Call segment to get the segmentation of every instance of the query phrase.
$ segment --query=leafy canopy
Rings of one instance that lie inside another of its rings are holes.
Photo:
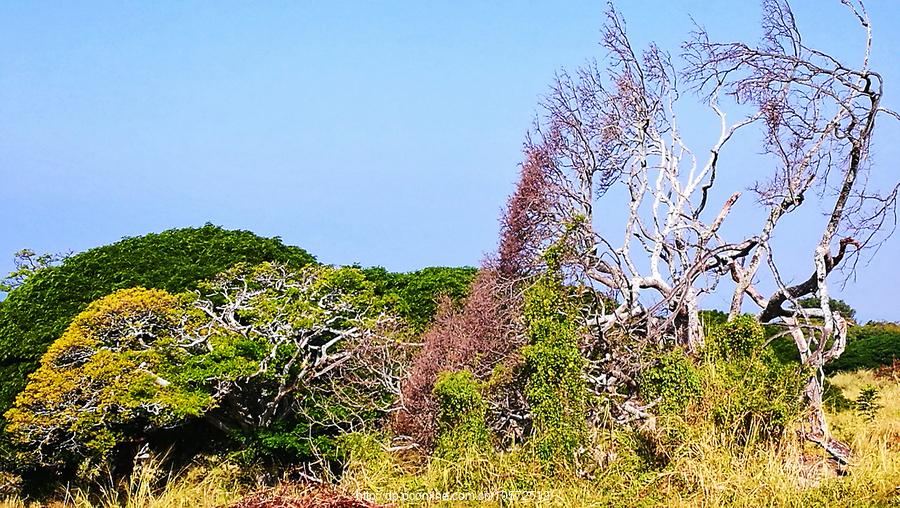
[[[58,266],[48,266],[34,272],[18,287],[11,292],[0,307],[0,414],[10,408],[16,395],[24,388],[27,376],[38,367],[38,360],[52,342],[60,337],[74,316],[86,308],[89,303],[120,289],[139,287],[163,289],[173,294],[195,288],[199,282],[208,279],[239,262],[256,264],[267,261],[275,261],[298,267],[314,263],[316,259],[301,248],[284,245],[279,238],[262,238],[248,231],[228,230],[208,224],[199,228],[173,229],[160,233],[125,239],[110,245],[92,249],[67,258]]]
[[[19,459],[23,462],[52,466],[81,462],[83,458],[105,457],[127,436],[134,437],[151,429],[177,425],[190,417],[197,417],[215,404],[213,398],[199,386],[177,374],[188,353],[181,345],[182,339],[197,322],[197,316],[188,313],[182,299],[161,290],[135,288],[119,291],[95,302],[77,316],[60,339],[54,342],[42,358],[40,367],[30,378],[27,388],[17,396],[14,408],[6,413],[8,434],[21,446]]]

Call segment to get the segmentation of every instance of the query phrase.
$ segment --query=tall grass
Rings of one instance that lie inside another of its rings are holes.
[[[157,458],[152,458],[143,462],[127,481],[119,483],[109,479],[97,481],[93,488],[88,490],[80,488],[75,489],[63,488],[56,494],[56,500],[48,502],[26,502],[19,498],[0,500],[0,508],[34,508],[45,506],[52,508],[72,507],[79,508],[208,508],[224,506],[234,501],[246,490],[242,485],[240,470],[231,464],[207,465],[197,465],[178,471],[173,471],[164,467],[164,460]]]
[[[429,459],[410,451],[386,451],[384,435],[353,435],[344,442],[351,459],[337,486],[343,491],[374,501],[404,506],[513,506],[524,505],[571,507],[590,506],[749,506],[756,508],[772,506],[900,506],[900,383],[876,379],[869,371],[836,374],[830,381],[850,400],[855,400],[864,386],[877,386],[882,406],[871,422],[851,409],[830,415],[833,432],[854,447],[854,456],[845,474],[839,476],[817,448],[799,442],[791,431],[780,442],[738,444],[730,434],[698,423],[689,425],[675,417],[637,432],[597,432],[590,450],[585,450],[578,470],[548,473],[526,447],[507,452],[469,451],[456,460]],[[199,465],[177,472],[166,470],[160,461],[146,461],[126,484],[100,483],[90,493],[76,489],[59,492],[58,501],[43,505],[16,499],[0,500],[0,508],[30,508],[34,506],[101,508],[202,508],[228,505],[250,489],[241,479],[247,475],[231,464]]]
[[[900,506],[900,384],[874,378],[869,370],[837,375],[830,381],[854,401],[863,385],[877,385],[883,406],[870,422],[852,410],[830,415],[835,434],[852,445],[855,454],[847,470],[839,474],[819,449],[798,441],[793,431],[777,442],[740,444],[728,433],[709,426],[688,425],[676,418],[657,421],[657,426],[634,433],[608,433],[594,438],[592,460],[601,464],[595,471],[560,472],[548,477],[524,448],[510,452],[469,454],[454,462],[383,452],[375,436],[359,436],[351,448],[352,462],[340,482],[343,489],[387,501],[400,497],[399,505],[422,506],[414,493],[511,493],[525,491],[537,494],[526,500],[542,506],[798,506]],[[452,506],[499,505],[503,503],[434,502],[429,504]],[[402,493],[413,499],[403,503]]]

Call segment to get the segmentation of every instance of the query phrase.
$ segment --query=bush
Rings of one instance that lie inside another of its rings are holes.
[[[154,436],[162,430],[179,428],[202,437],[193,424],[203,422],[208,435],[212,425],[241,448],[240,457],[274,463],[310,459],[336,459],[334,437],[347,430],[363,429],[395,402],[391,388],[405,368],[404,347],[407,343],[359,270],[315,265],[296,270],[268,263],[254,267],[239,264],[202,286],[208,297],[186,294],[174,296],[161,290],[124,289],[91,304],[47,351],[38,370],[7,415],[9,434],[19,446],[19,461],[45,468],[61,468],[87,461],[85,472],[97,471],[93,466],[128,453],[129,443],[158,443]]]
[[[659,357],[653,366],[641,373],[640,386],[641,395],[646,403],[659,399],[658,409],[662,413],[679,413],[693,403],[697,402],[702,394],[700,377],[697,370],[680,349],[665,354]]]
[[[10,408],[16,395],[25,387],[27,375],[38,367],[38,361],[51,343],[60,337],[74,316],[86,308],[88,304],[117,290],[140,286],[165,290],[174,293],[196,288],[197,284],[240,262],[256,264],[266,261],[276,261],[299,267],[316,262],[304,249],[284,245],[279,238],[263,238],[246,231],[229,231],[209,224],[199,228],[172,229],[161,233],[126,239],[113,244],[92,249],[68,258],[60,265],[42,269],[28,278],[24,284],[11,292],[0,307],[0,415]]]
[[[737,316],[734,320],[725,322],[713,327],[711,332],[707,339],[707,353],[725,360],[748,358],[759,352],[766,342],[765,330],[759,322],[750,314]]]
[[[768,440],[777,439],[802,410],[801,392],[805,379],[803,370],[795,363],[781,363],[771,349],[763,347],[765,340],[765,330],[752,316],[745,315],[713,328],[708,345],[706,363],[702,371],[704,408],[721,431],[731,434],[734,439],[742,443],[756,439]]]
[[[433,392],[439,408],[438,419],[438,434],[435,455],[447,459],[457,458],[470,450],[481,451],[490,449],[490,435],[485,423],[485,415],[487,408],[481,393],[482,384],[468,371],[443,372],[435,384]]]
[[[586,437],[586,413],[588,393],[583,375],[585,361],[578,347],[577,329],[561,283],[550,275],[545,275],[526,291],[524,306],[524,318],[530,343],[523,351],[528,379],[525,394],[532,411],[534,432],[532,442],[541,461],[548,465],[564,466],[572,464]]]
[[[479,380],[486,380],[491,376],[494,366],[519,350],[525,344],[524,334],[520,333],[519,293],[513,293],[495,270],[484,269],[479,271],[461,308],[456,306],[447,298],[443,298],[433,325],[417,340],[423,344],[416,354],[402,387],[403,409],[397,414],[392,426],[398,433],[408,436],[425,448],[432,448],[438,430],[436,426],[438,407],[433,395],[433,388],[439,374],[444,371],[470,370]]]
[[[802,409],[801,392],[805,378],[796,366],[783,365],[773,359],[751,358],[738,361],[720,363],[716,368],[707,370],[706,385],[705,389],[709,413],[713,421],[723,433],[730,434],[738,443],[756,440],[775,440],[781,437],[786,428],[798,417]]]

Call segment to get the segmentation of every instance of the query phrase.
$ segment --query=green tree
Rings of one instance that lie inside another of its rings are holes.
[[[267,261],[276,261],[299,267],[316,262],[314,258],[301,248],[284,245],[279,238],[263,238],[247,231],[232,231],[208,224],[199,228],[173,229],[160,233],[125,239],[110,245],[92,249],[67,258],[58,266],[43,267],[28,277],[23,284],[12,291],[0,307],[0,414],[10,408],[15,397],[25,386],[27,376],[38,367],[38,361],[51,343],[60,337],[74,316],[86,308],[89,303],[118,290],[137,286],[162,289],[174,293],[196,288],[199,282],[210,278],[239,262],[255,264]]]
[[[162,290],[137,288],[121,290],[92,303],[47,350],[38,369],[7,415],[9,435],[18,446],[20,463],[55,468],[85,463],[92,466],[115,459],[126,444],[145,441],[151,434],[202,420],[224,432],[247,458],[295,460],[334,454],[336,437],[345,431],[362,429],[393,406],[404,370],[404,346],[408,341],[359,269],[314,265],[293,269],[281,264],[265,263],[254,266],[239,264],[200,286],[207,296],[190,293],[172,295]]]
[[[14,254],[14,262],[16,269],[9,273],[4,281],[0,282],[0,291],[5,292],[9,292],[21,286],[29,278],[41,270],[52,266],[56,266],[66,258],[69,254],[55,254],[47,253],[38,255],[35,251],[28,249],[22,249]]]
[[[336,437],[349,430],[363,430],[394,407],[412,347],[400,319],[393,315],[384,300],[375,294],[374,287],[358,268],[312,265],[296,269],[272,262],[254,266],[239,264],[200,287],[206,295],[193,303],[215,325],[204,348],[211,354],[200,354],[183,363],[181,371],[195,380],[204,380],[219,404],[205,416],[239,442],[242,458],[268,461],[298,461],[314,456],[336,459]],[[247,374],[242,366],[249,363],[251,367]]]
[[[127,440],[139,438],[150,430],[180,424],[187,418],[199,416],[215,404],[211,395],[178,373],[179,366],[190,356],[182,343],[190,328],[198,326],[196,313],[191,316],[181,299],[164,291],[135,288],[116,292],[93,303],[76,317],[59,340],[54,342],[43,356],[38,370],[32,375],[26,389],[17,396],[15,406],[6,413],[8,434],[19,447],[17,457],[20,463],[48,467],[83,465],[82,472],[96,473],[101,462],[109,457],[113,449]]]
[[[836,311],[843,317],[849,320],[853,320],[856,314],[856,310],[843,300],[832,298],[830,301],[830,307],[832,311]],[[799,300],[800,306],[804,308],[819,308],[821,304],[820,298],[814,297],[810,297]]]
[[[367,279],[374,283],[376,293],[394,303],[397,312],[417,331],[423,331],[433,320],[441,297],[446,297],[457,303],[464,299],[469,293],[470,286],[478,270],[472,267],[429,267],[416,271],[404,273],[389,272],[381,267],[374,267],[363,270]]]

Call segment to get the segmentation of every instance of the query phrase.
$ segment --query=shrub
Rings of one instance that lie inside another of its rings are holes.
[[[797,363],[780,363],[772,349],[762,347],[765,342],[765,330],[752,316],[745,315],[713,328],[707,350],[707,362],[702,371],[705,410],[719,429],[741,442],[757,439],[768,440],[778,438],[802,410],[801,391],[804,384],[804,372]]]
[[[117,290],[140,286],[165,290],[174,293],[196,288],[199,282],[210,278],[239,262],[257,264],[266,261],[276,261],[297,267],[316,262],[304,249],[284,245],[279,238],[263,238],[246,231],[230,231],[208,224],[199,228],[172,229],[161,233],[125,239],[113,244],[92,249],[65,259],[61,265],[44,268],[33,274],[19,287],[11,292],[0,308],[0,415],[10,408],[16,395],[25,387],[27,375],[38,367],[38,361],[51,343],[60,337],[74,316],[86,308],[88,304]]]
[[[548,465],[564,466],[572,464],[586,437],[587,388],[583,376],[585,361],[579,350],[577,329],[561,283],[551,275],[545,275],[526,291],[524,303],[524,319],[530,344],[523,349],[527,378],[525,394],[532,411],[533,419],[533,430],[532,443],[541,461]]]
[[[642,398],[648,403],[659,399],[658,409],[661,413],[677,413],[682,411],[691,404],[699,400],[702,393],[700,377],[697,370],[680,349],[676,349],[659,357],[654,365],[642,372],[640,382],[640,390]]]
[[[778,439],[802,411],[801,392],[805,378],[796,366],[783,365],[773,360],[753,358],[737,361],[721,363],[715,368],[707,370],[706,396],[711,418],[721,431],[732,436],[739,442]]]
[[[764,345],[766,340],[765,331],[762,326],[753,316],[747,314],[738,316],[734,320],[725,322],[713,327],[711,333],[707,339],[707,352],[713,356],[727,360],[748,358],[757,353]]]
[[[468,370],[453,372],[444,372],[439,376],[434,388],[434,395],[439,408],[438,419],[439,432],[435,452],[437,456],[444,458],[457,458],[469,450],[485,450],[490,448],[490,435],[485,423],[485,415],[487,408],[481,393],[482,385]]]
[[[425,448],[432,447],[438,430],[436,426],[438,407],[434,399],[433,388],[439,374],[444,371],[470,370],[477,379],[486,380],[491,376],[494,366],[524,344],[517,320],[519,301],[513,291],[509,291],[497,270],[483,269],[478,272],[462,307],[458,308],[451,300],[445,298],[437,313],[434,323],[421,338],[422,346],[413,359],[409,373],[402,387],[403,410],[398,413],[393,426],[398,433],[410,437]]]
[[[862,388],[855,402],[857,412],[867,421],[871,421],[874,420],[878,412],[882,407],[878,400],[880,397],[877,386],[872,385],[867,385]]]

